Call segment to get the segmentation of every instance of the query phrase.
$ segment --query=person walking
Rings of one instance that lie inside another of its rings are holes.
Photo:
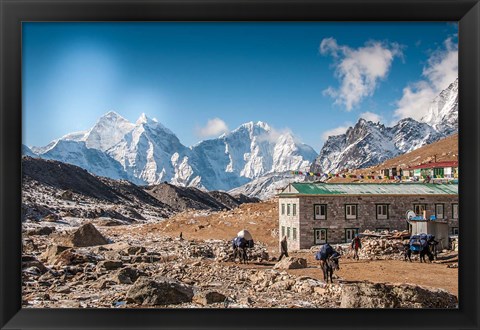
[[[358,251],[361,247],[361,242],[360,238],[357,233],[352,241],[351,246],[351,247],[354,251],[354,254],[353,259],[355,259],[359,260]]]
[[[287,238],[285,235],[281,241],[281,254],[278,260],[280,261],[281,260],[283,256],[288,257],[288,253]]]

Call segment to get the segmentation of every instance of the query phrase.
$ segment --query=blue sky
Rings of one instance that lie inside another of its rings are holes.
[[[112,109],[133,122],[144,112],[175,132],[184,145],[189,146],[201,140],[217,136],[248,121],[265,121],[277,130],[290,129],[304,142],[319,150],[328,135],[342,133],[360,117],[377,120],[388,125],[401,118],[410,116],[419,118],[432,98],[456,77],[458,68],[457,25],[453,23],[300,23],[296,22],[270,23],[133,23],[23,23],[23,143],[29,146],[41,146],[67,133],[91,128],[102,114]]]

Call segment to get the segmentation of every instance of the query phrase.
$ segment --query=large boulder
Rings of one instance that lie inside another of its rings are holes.
[[[136,282],[129,290],[127,293],[127,300],[142,305],[146,305],[150,306],[161,305],[178,304],[187,302],[191,302],[194,295],[193,288],[190,286],[182,283],[178,281],[162,277],[154,279],[148,277],[142,276]]]
[[[78,228],[76,231],[71,234],[70,239],[72,246],[77,247],[84,247],[100,245],[108,244],[109,242],[95,227],[92,223],[87,223]]]
[[[307,263],[306,259],[302,258],[292,257],[286,257],[280,261],[275,264],[273,268],[276,269],[296,269],[305,268],[307,267]]]
[[[344,286],[341,295],[341,308],[456,308],[458,303],[457,297],[442,289],[430,288],[407,284],[392,284],[363,282],[353,284]]]

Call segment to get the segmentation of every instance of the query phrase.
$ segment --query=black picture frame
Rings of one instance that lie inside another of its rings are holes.
[[[264,0],[144,0],[102,1],[80,0],[0,0],[1,22],[1,57],[0,166],[1,180],[0,189],[1,225],[0,252],[0,329],[120,329],[154,328],[171,329],[312,329],[317,328],[340,329],[420,329],[431,328],[454,329],[479,329],[479,322],[479,219],[479,195],[480,87],[480,4],[473,0],[392,0],[388,1],[366,0],[328,0],[324,1]],[[447,310],[416,310],[278,309],[218,310],[130,309],[22,309],[20,264],[21,256],[21,102],[21,21],[161,21],[171,21],[459,21],[459,150],[460,156],[459,211],[462,215],[459,278],[459,309]]]

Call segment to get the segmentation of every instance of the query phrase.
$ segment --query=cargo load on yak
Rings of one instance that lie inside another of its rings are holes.
[[[248,248],[253,248],[254,246],[254,241],[252,236],[248,231],[244,229],[237,233],[237,238],[240,238],[245,240]]]
[[[248,247],[247,241],[242,237],[238,237],[237,235],[232,241],[232,247],[235,251],[235,248],[243,248]]]
[[[336,253],[337,253],[333,248],[332,246],[327,243],[324,243],[319,250],[315,255],[315,259],[318,260],[325,260]]]
[[[428,242],[434,239],[434,235],[426,234],[423,233],[421,234],[411,236],[409,243],[411,251],[420,251],[424,248],[428,246]]]

